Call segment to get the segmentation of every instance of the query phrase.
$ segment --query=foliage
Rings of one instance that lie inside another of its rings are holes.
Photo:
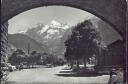
[[[32,51],[28,58],[27,59],[28,64],[30,65],[34,65],[40,63],[41,59],[41,54],[36,51]]]
[[[18,49],[12,53],[11,57],[9,57],[9,62],[13,65],[19,65],[21,63],[25,62],[26,60],[27,55],[26,54],[22,49]]]
[[[97,53],[98,52],[98,48],[97,44],[98,45],[96,41],[94,40],[99,40],[97,41],[101,40],[99,33],[96,31],[92,23],[90,22],[92,21],[86,20],[84,22],[80,23],[75,26],[73,32],[72,30],[72,34],[69,38],[65,43],[66,48],[65,57],[67,60],[71,60],[72,59],[74,60],[85,59],[83,60],[87,59],[92,56],[92,55]]]
[[[29,54],[31,55],[26,55],[26,53],[21,49],[16,49],[18,50],[14,51],[12,55],[11,56],[10,58],[9,56],[9,61],[12,65],[16,65],[25,64],[28,66],[33,65],[31,66],[35,65],[50,64],[56,65],[59,64],[63,63],[63,59],[61,59],[58,57],[52,54],[46,53],[38,53],[37,51],[33,51]]]

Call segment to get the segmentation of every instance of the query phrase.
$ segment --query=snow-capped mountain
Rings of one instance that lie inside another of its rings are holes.
[[[47,39],[47,37],[50,38],[50,36],[47,36],[47,35],[52,34],[53,35],[54,34],[58,34],[62,33],[70,27],[66,24],[60,23],[54,20],[52,20],[50,24],[43,26],[41,30],[37,32],[40,34],[40,35],[44,33],[48,33],[47,34],[46,37]]]
[[[39,24],[35,26],[34,27],[27,30],[28,31],[24,31],[18,32],[24,34],[25,34],[37,41],[48,47],[50,52],[58,55],[62,54],[64,51],[64,40],[63,42],[62,38],[64,35],[67,29],[69,29],[69,26],[66,24],[58,22],[54,20],[52,20],[49,24],[45,25],[43,24]]]
[[[59,54],[57,55],[63,54],[63,53],[65,49],[64,43],[67,39],[70,34],[71,36],[72,30],[72,28],[71,28],[66,24],[61,23],[54,20],[52,20],[49,24],[45,25],[41,24],[39,24],[32,28],[27,30],[26,32],[24,31],[20,32],[27,35],[37,41],[48,47],[49,51],[55,54]],[[117,32],[116,31],[115,32],[113,28],[101,20],[97,18],[94,18],[90,19],[93,24],[94,28],[100,32],[103,42],[107,44],[108,45],[116,41],[121,38]],[[108,38],[109,37],[111,38]]]
[[[52,20],[50,24],[46,25],[41,24],[37,25],[36,26],[32,28],[27,30],[26,33],[27,35],[36,33],[36,34],[41,36],[43,40],[44,38],[46,40],[47,39],[52,39],[50,38],[54,39],[61,38],[63,34],[69,27],[67,24],[60,23],[54,20]],[[25,31],[21,31],[20,33],[25,33]],[[32,36],[33,38],[33,35]]]

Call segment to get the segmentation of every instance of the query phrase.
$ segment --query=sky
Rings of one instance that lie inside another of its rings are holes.
[[[92,17],[93,17],[95,16],[87,12],[80,9],[72,8],[73,7],[61,6],[48,6],[46,7],[41,7],[29,10],[19,14],[19,15],[16,16],[9,20],[9,28],[8,33],[13,34],[18,32],[21,31],[27,30],[27,29],[32,27],[36,25],[36,24],[40,24],[40,23],[45,25],[50,23],[53,20],[55,20],[61,23],[65,23],[69,25],[69,26],[73,26],[80,22],[81,22]]]
[[[9,24],[8,33],[10,34],[14,34],[22,31],[26,31],[26,30],[34,27],[38,24],[42,24],[46,25],[52,23],[50,22],[55,21],[66,24],[71,27],[72,26],[73,26],[85,20],[89,19],[93,17],[94,20],[97,17],[92,14],[87,12],[80,9],[72,8],[73,7],[61,6],[48,6],[46,7],[41,7],[29,10],[19,14],[20,15],[15,16],[11,19],[9,20]],[[106,40],[107,43],[111,42],[115,39],[119,39],[120,37],[118,33],[113,29],[108,29],[103,31],[107,38],[106,37],[107,42]]]

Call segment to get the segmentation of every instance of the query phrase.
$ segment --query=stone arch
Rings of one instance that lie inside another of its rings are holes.
[[[2,2],[1,11],[2,15],[1,13],[1,22],[3,23],[7,21],[14,16],[25,11],[35,8],[40,7],[54,5],[59,5],[68,6],[84,10],[85,11],[87,11],[95,15],[108,23],[112,26],[124,37],[125,35],[126,17],[126,1],[124,0],[3,0]]]

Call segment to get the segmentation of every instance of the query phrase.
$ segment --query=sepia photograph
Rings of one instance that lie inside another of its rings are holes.
[[[127,7],[128,0],[1,0],[1,17],[0,40],[1,45],[0,54],[1,59],[0,64],[0,84],[127,84],[127,68],[128,70],[127,61],[127,55],[128,18],[128,11]]]

